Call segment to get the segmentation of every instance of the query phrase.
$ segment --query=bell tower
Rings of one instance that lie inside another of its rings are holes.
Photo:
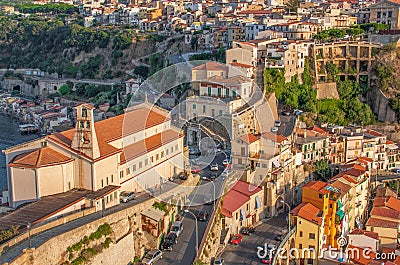
[[[94,117],[93,113],[94,107],[88,104],[82,104],[76,107],[76,119],[75,130],[73,138],[71,147],[78,151],[78,168],[79,188],[85,188],[85,177],[83,156],[87,156],[93,159],[98,158],[100,154],[94,124]],[[94,176],[88,175],[91,179]]]
[[[94,123],[94,117],[93,113],[94,107],[88,104],[82,104],[76,107],[76,118],[75,131],[72,143],[72,147],[80,152],[80,153],[90,157],[93,159],[98,158],[100,155],[96,134]]]

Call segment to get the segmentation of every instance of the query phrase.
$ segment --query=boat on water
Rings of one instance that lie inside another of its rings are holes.
[[[21,134],[29,134],[38,132],[39,129],[36,125],[32,124],[21,124],[23,125],[19,125],[19,130]]]

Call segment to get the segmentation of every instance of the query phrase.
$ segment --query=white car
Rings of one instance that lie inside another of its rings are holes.
[[[272,127],[271,130],[271,132],[277,132],[278,131],[278,127]]]
[[[143,259],[142,262],[143,263],[147,265],[151,265],[155,263],[157,261],[162,258],[162,251],[158,249],[156,249],[148,252]]]
[[[224,159],[223,162],[223,164],[225,167],[229,165],[230,164],[228,159]]]
[[[133,192],[124,191],[120,193],[120,201],[126,203],[131,200],[134,200],[135,196],[135,193]]]
[[[183,225],[181,221],[176,221],[172,226],[170,230],[172,232],[176,233],[176,234],[178,238],[181,233],[183,229]]]
[[[218,164],[213,164],[215,165],[211,165],[210,168],[211,171],[218,171],[219,169]]]

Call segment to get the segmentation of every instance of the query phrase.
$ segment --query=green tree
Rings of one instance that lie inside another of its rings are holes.
[[[360,86],[357,82],[347,79],[349,80],[342,81],[338,81],[337,84],[337,89],[341,100],[348,100],[357,97],[360,92]]]
[[[362,126],[374,123],[375,121],[375,117],[371,109],[367,104],[363,103],[357,98],[353,98],[345,102],[345,108],[347,111],[347,118],[349,122],[350,123],[354,123]]]
[[[60,87],[58,90],[58,91],[61,95],[65,95],[70,94],[71,90],[69,86],[66,84],[65,84],[61,86]]]
[[[337,76],[339,72],[339,69],[337,65],[333,63],[329,62],[327,62],[325,66],[325,67],[327,74],[327,80],[330,81],[335,81],[337,80]]]
[[[329,179],[331,174],[328,162],[325,160],[319,160],[314,163],[315,168],[315,173],[319,179],[325,181]]]
[[[149,73],[149,68],[146,66],[136,66],[134,70],[134,74],[140,75],[141,77],[146,78],[148,77]]]

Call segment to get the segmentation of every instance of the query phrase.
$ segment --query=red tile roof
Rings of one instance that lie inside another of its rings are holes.
[[[400,200],[396,198],[392,197],[389,197],[389,200],[387,201],[386,206],[390,208],[399,212],[400,212]]]
[[[271,132],[266,132],[264,133],[260,136],[266,139],[269,139],[278,143],[282,143],[283,141],[288,140],[287,138],[282,135],[273,133]]]
[[[245,135],[239,138],[243,141],[249,144],[254,142],[258,140],[259,138],[253,134],[249,134]]]
[[[350,235],[364,235],[371,238],[378,240],[379,240],[379,236],[378,233],[364,230],[358,229],[354,229],[351,233],[350,231]]]
[[[397,222],[389,221],[376,218],[372,217],[370,217],[367,222],[366,225],[367,226],[375,227],[390,228],[396,229],[399,227],[399,223]]]
[[[251,196],[257,193],[263,189],[260,187],[249,183],[241,180],[238,180],[231,188],[231,190],[235,190],[239,192],[248,196]]]
[[[223,199],[221,213],[228,217],[232,217],[232,214],[239,209],[250,200],[250,196],[254,195],[262,190],[262,188],[241,180],[237,181],[229,190],[226,194]]]
[[[60,153],[49,147],[45,147],[40,149],[29,152],[16,156],[9,165],[11,167],[36,168],[64,164],[74,160],[67,156]]]
[[[400,224],[400,212],[387,207],[373,207],[371,212],[370,215],[370,216],[379,218],[380,217],[384,217],[392,219],[397,219]]]
[[[148,152],[156,149],[177,139],[184,136],[177,131],[170,129],[149,137],[144,140],[136,142],[130,145],[124,147],[121,156],[121,164],[123,164],[130,160],[147,153]]]
[[[296,216],[298,216],[315,224],[321,225],[322,223],[322,217],[316,215],[320,214],[321,210],[310,203],[307,203],[303,202],[291,211],[291,215]]]
[[[108,143],[123,137],[142,130],[146,128],[149,128],[167,121],[169,118],[159,112],[143,106],[143,108],[137,109],[115,117],[100,121],[95,123],[95,130],[99,147],[100,157],[104,157],[116,153],[121,151]],[[65,146],[71,149],[72,140],[74,135],[75,129],[73,129],[48,136],[48,139]]]
[[[394,262],[396,265],[400,265],[400,256],[397,256]]]
[[[366,130],[366,134],[367,133],[371,135],[376,137],[380,137],[384,136],[384,135],[376,131],[372,130]]]
[[[350,245],[349,245],[347,249],[347,253],[349,253],[349,259],[354,262],[353,263],[357,264],[366,265],[368,264],[375,259],[376,255],[377,254],[371,251],[369,252],[364,252],[364,249],[362,248]],[[366,254],[362,254],[364,253],[368,253],[368,255]]]
[[[249,65],[241,63],[235,62],[231,62],[230,65],[240,67],[247,68],[251,68],[254,66],[250,65]]]
[[[249,197],[242,193],[235,190],[229,190],[224,197],[222,204],[222,214],[223,214],[228,217],[232,217],[232,214],[239,209],[246,203],[248,202],[249,198]]]
[[[351,186],[344,183],[339,180],[341,179],[339,179],[330,184],[330,186],[331,186],[338,189],[341,196],[343,196],[348,193],[348,192],[351,188]]]
[[[309,182],[303,186],[314,190],[319,192],[323,194],[326,194],[330,192],[324,188],[327,186],[327,183],[320,181],[311,181]]]

